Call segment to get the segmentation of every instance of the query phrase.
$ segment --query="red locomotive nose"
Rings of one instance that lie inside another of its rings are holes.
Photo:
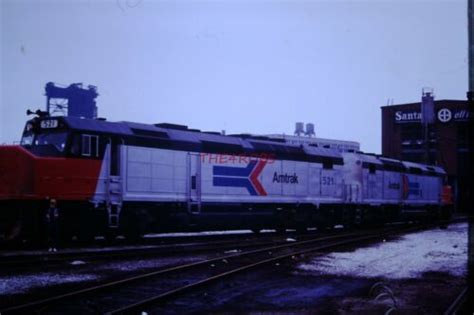
[[[34,169],[34,156],[21,146],[0,146],[0,200],[8,200],[23,199],[31,197],[34,192],[34,178],[35,174]]]
[[[70,158],[58,157],[60,158],[36,156],[21,146],[0,146],[0,200],[11,200],[38,199],[43,200],[52,196],[64,200],[83,200],[91,198],[95,191],[98,180],[101,164],[100,160]]]
[[[442,187],[441,201],[443,205],[453,205],[453,198],[452,187],[448,185],[446,185]]]

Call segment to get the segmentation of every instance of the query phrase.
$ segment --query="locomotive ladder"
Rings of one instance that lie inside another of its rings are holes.
[[[111,229],[117,229],[120,224],[120,213],[122,209],[123,193],[123,184],[121,174],[121,167],[122,157],[121,159],[123,141],[116,139],[109,139],[109,143],[107,147],[106,156],[108,167],[106,185],[106,199],[108,222],[108,227]]]
[[[110,176],[108,180],[108,201],[107,205],[108,219],[108,224],[109,228],[114,228],[114,229],[119,227],[119,222],[120,214],[122,207],[122,181],[120,176]]]
[[[201,210],[201,158],[199,154],[193,153],[188,153],[187,158],[187,179],[186,183],[187,189],[187,207],[188,213],[193,214],[199,214]]]

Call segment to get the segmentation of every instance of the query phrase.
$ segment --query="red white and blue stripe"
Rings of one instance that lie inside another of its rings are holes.
[[[266,161],[262,160],[253,160],[245,167],[216,166],[213,166],[213,185],[220,187],[242,187],[246,188],[250,195],[259,196],[266,196],[267,193],[258,178],[266,164]]]

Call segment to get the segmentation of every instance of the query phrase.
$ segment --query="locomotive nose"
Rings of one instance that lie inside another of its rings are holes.
[[[22,199],[33,193],[34,162],[33,164],[34,156],[21,146],[0,146],[0,200],[5,200]]]

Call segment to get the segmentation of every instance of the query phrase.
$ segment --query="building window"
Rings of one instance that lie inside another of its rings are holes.
[[[458,174],[463,175],[465,175],[465,169],[466,171],[469,167],[469,153],[467,152],[459,152],[457,155],[457,170]]]
[[[457,131],[457,138],[456,140],[458,149],[466,149],[468,148],[469,128],[467,123],[461,123],[463,124],[458,124]]]
[[[423,152],[402,152],[401,157],[402,161],[403,160],[414,162],[423,162],[424,160],[424,156]]]
[[[401,138],[402,142],[422,142],[423,138],[422,128],[421,124],[406,124],[401,130]]]

